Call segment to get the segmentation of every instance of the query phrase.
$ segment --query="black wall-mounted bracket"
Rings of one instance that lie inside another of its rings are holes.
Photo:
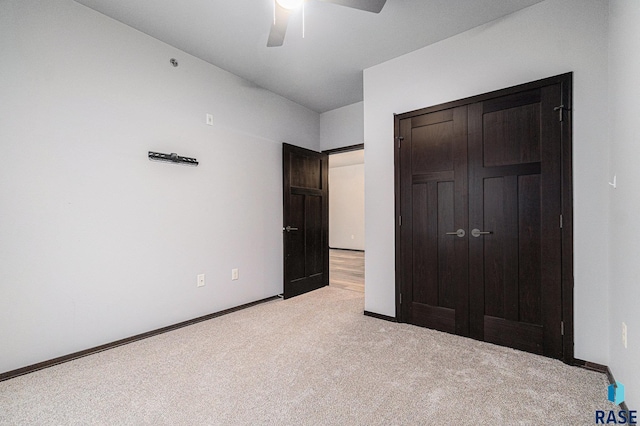
[[[153,161],[157,161],[170,162],[178,164],[182,164],[196,166],[200,163],[194,158],[180,156],[175,153],[168,154],[160,153],[149,151],[148,154],[148,158]]]

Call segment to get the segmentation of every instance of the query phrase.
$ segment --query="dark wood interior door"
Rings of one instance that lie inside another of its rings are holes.
[[[469,105],[470,242],[471,336],[478,339],[556,358],[562,356],[561,235],[561,137],[559,113],[553,109],[561,104],[561,86],[557,84],[509,95]]]
[[[398,223],[396,228],[397,302],[399,320],[567,361],[573,358],[573,342],[565,340],[564,329],[573,316],[572,285],[571,230],[563,230],[563,216],[571,217],[570,177],[571,163],[569,114],[571,75],[567,74],[471,98],[396,116],[396,208]]]
[[[467,107],[463,106],[405,119],[400,121],[401,204],[402,268],[404,288],[403,292],[402,317],[407,322],[447,332],[468,335],[468,284],[467,265],[468,261],[467,212]]]
[[[326,154],[283,143],[283,228],[284,250],[284,298],[292,297],[328,285],[329,281],[328,230],[328,159]]]

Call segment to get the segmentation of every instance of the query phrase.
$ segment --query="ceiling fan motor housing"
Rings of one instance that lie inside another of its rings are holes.
[[[277,47],[283,45],[289,18],[291,12],[301,7],[306,0],[274,0],[274,17],[273,22],[266,47]],[[322,0],[325,2],[370,12],[379,13],[382,9],[387,0]]]

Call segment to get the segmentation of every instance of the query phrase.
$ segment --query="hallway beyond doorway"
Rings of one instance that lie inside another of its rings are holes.
[[[358,251],[335,249],[330,249],[329,270],[330,268],[330,286],[364,293],[364,251]]]

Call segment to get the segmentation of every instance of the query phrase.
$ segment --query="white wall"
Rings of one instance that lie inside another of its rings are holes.
[[[329,246],[334,248],[365,250],[364,201],[364,164],[354,164],[345,166],[329,168]]]
[[[607,91],[607,3],[600,0],[548,0],[493,22],[364,71],[366,207],[366,265],[367,287],[365,298],[365,310],[394,317],[394,234],[393,113],[401,113],[572,71],[574,75],[573,137],[575,246],[575,357],[607,365],[609,332],[608,273],[608,156],[606,107]]]
[[[640,263],[637,258],[640,253],[640,222],[637,215],[640,210],[640,168],[637,163],[640,158],[640,131],[638,126],[640,89],[640,3],[636,0],[611,0],[610,5],[610,38],[609,42],[610,102],[611,131],[610,135],[612,155],[611,159],[610,176],[617,175],[617,189],[609,189],[611,206],[610,269],[611,273],[610,314],[610,337],[611,358],[610,367],[616,379],[626,385],[626,395],[627,403],[631,409],[640,409],[640,318],[638,314],[638,304],[640,300]],[[621,325],[623,321],[628,325],[628,348],[624,349],[621,339]]]
[[[0,72],[0,152],[3,158],[0,181],[0,373],[280,293],[282,289],[282,215],[281,140],[319,150],[319,115],[69,0],[10,0],[0,2],[0,50],[4,59]],[[196,168],[148,161],[147,150],[197,157],[201,164]],[[206,287],[196,288],[196,274],[206,273]],[[214,113],[215,126],[205,126],[205,113]],[[231,268],[240,268],[240,280],[230,281]],[[172,56],[181,63],[177,69],[168,64]]]
[[[362,144],[364,140],[364,106],[363,101],[320,114],[320,146],[322,151],[331,149]]]

